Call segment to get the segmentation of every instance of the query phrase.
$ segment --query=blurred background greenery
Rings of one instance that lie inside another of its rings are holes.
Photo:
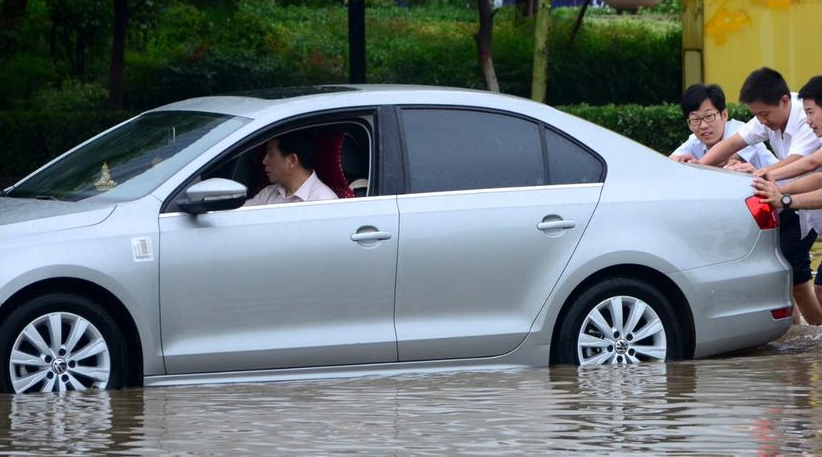
[[[348,79],[347,6],[340,0],[125,0],[129,13],[125,53],[123,102],[112,105],[109,96],[114,27],[112,0],[4,0],[2,8],[23,3],[24,11],[10,24],[5,18],[0,33],[0,175],[21,176],[84,139],[143,110],[185,98],[280,86],[346,83]],[[634,14],[616,14],[608,8],[589,8],[572,47],[568,43],[579,8],[554,8],[549,36],[548,103],[614,130],[662,152],[669,152],[688,135],[677,104],[682,86],[680,0],[663,0],[657,7]],[[369,83],[427,84],[473,88],[483,88],[473,36],[478,28],[476,0],[368,0],[366,12],[367,79]],[[508,5],[496,11],[494,27],[494,63],[502,92],[529,97],[532,74],[534,21]],[[747,110],[736,108],[734,112],[747,117]]]

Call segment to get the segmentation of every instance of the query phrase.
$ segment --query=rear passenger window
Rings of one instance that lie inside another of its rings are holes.
[[[546,183],[540,128],[537,124],[520,118],[494,113],[454,109],[404,109],[401,114],[406,146],[409,181],[409,192],[427,192],[541,185]]]
[[[569,184],[601,182],[603,177],[603,166],[599,159],[572,141],[549,129],[545,129],[546,146],[548,159],[548,165],[549,183],[554,184]]]

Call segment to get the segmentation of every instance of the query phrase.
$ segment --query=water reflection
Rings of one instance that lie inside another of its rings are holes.
[[[822,330],[804,327],[792,330],[786,338],[749,353],[730,358],[618,368],[606,367],[579,369],[565,367],[504,372],[482,372],[305,382],[140,389],[105,392],[0,396],[0,455],[339,455],[448,455],[595,454],[780,455],[791,453],[822,455]]]

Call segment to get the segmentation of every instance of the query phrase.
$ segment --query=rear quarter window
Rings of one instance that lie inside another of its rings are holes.
[[[604,178],[604,166],[602,160],[572,140],[547,127],[544,132],[548,165],[548,180],[552,185],[591,183],[602,182]]]

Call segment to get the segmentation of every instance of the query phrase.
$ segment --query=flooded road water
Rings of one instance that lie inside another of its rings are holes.
[[[690,362],[578,369],[569,367],[501,372],[478,372],[301,382],[138,389],[111,392],[17,395],[0,395],[0,455],[193,455],[360,455],[381,456],[404,455],[629,455],[822,455],[822,329],[796,325],[785,337],[766,346],[736,356]]]

